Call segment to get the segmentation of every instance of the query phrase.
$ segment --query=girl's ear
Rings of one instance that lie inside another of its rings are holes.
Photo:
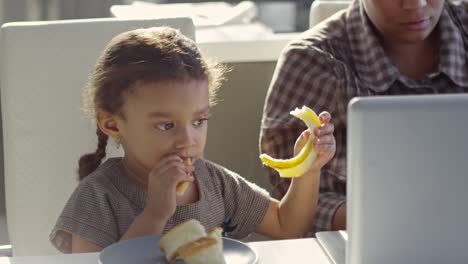
[[[96,114],[96,121],[97,125],[101,131],[110,137],[115,138],[120,138],[120,131],[118,127],[117,118],[117,116],[109,113],[105,111],[98,110]]]

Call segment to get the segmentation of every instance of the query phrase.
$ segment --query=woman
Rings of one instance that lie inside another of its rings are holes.
[[[468,93],[468,33],[468,2],[455,4],[441,0],[354,0],[347,10],[338,13],[327,20],[306,32],[297,40],[290,43],[280,58],[268,92],[265,104],[260,141],[261,152],[280,158],[291,157],[293,139],[303,130],[303,125],[289,116],[289,111],[297,106],[307,105],[317,112],[327,110],[334,116],[335,134],[337,142],[336,157],[322,169],[319,202],[313,231],[345,229],[346,175],[346,110],[348,102],[355,96],[368,96],[410,94],[451,93]],[[287,189],[288,183],[285,179],[280,179],[275,172],[270,170],[270,179],[274,187],[273,196],[281,197]]]

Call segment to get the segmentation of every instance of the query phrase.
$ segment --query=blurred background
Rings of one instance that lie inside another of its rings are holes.
[[[68,19],[91,18],[111,17],[110,9],[111,5],[131,4],[134,0],[0,0],[0,22],[21,21],[47,20]],[[310,7],[313,0],[292,0],[288,1],[280,0],[252,0],[258,5],[259,20],[268,26],[272,27],[277,32],[286,32],[303,31],[308,28],[308,19]],[[143,2],[149,2],[161,4],[172,3],[188,3],[211,2],[207,0],[147,0]],[[237,4],[241,0],[227,0],[226,3]],[[278,22],[281,17],[281,27]],[[285,22],[286,20],[292,22]],[[289,20],[284,18],[290,18]]]

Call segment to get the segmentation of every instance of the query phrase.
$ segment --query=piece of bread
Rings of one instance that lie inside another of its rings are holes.
[[[207,233],[207,236],[215,239],[216,241],[222,245],[222,233],[223,229],[220,227],[216,227],[209,229]]]
[[[203,237],[195,241],[190,242],[180,247],[177,251],[177,259],[183,259],[186,264],[225,264],[225,260],[223,255],[222,248],[221,244],[214,238],[210,237]]]
[[[215,239],[217,243],[217,245],[218,249],[221,253],[223,248],[222,233],[223,229],[220,227],[216,227],[209,229],[207,233],[207,237],[209,237]]]
[[[189,182],[185,181],[184,181],[177,183],[176,190],[176,195],[178,196],[182,196],[185,192],[189,185]]]
[[[177,254],[176,252],[178,248],[185,244],[206,236],[206,232],[203,226],[195,219],[190,220],[177,225],[170,230],[164,235],[163,235],[159,241],[159,246],[166,255],[166,257],[170,263],[172,261],[176,258]]]
[[[185,181],[184,181],[177,183],[176,190],[176,195],[178,196],[182,196],[185,192],[189,185],[189,182]],[[187,165],[191,165],[192,163],[192,161],[190,157],[184,159],[184,164]]]

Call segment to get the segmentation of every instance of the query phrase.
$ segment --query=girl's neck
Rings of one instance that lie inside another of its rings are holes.
[[[135,184],[141,189],[147,191],[148,175],[149,172],[141,165],[138,162],[128,158],[129,157],[123,157],[121,161],[123,167],[126,173],[127,178]]]
[[[397,43],[388,41],[384,41],[383,47],[386,53],[401,73],[415,80],[422,79],[428,74],[435,70],[437,63],[437,51],[438,47],[437,38],[437,33],[435,31],[424,40],[416,43]]]

